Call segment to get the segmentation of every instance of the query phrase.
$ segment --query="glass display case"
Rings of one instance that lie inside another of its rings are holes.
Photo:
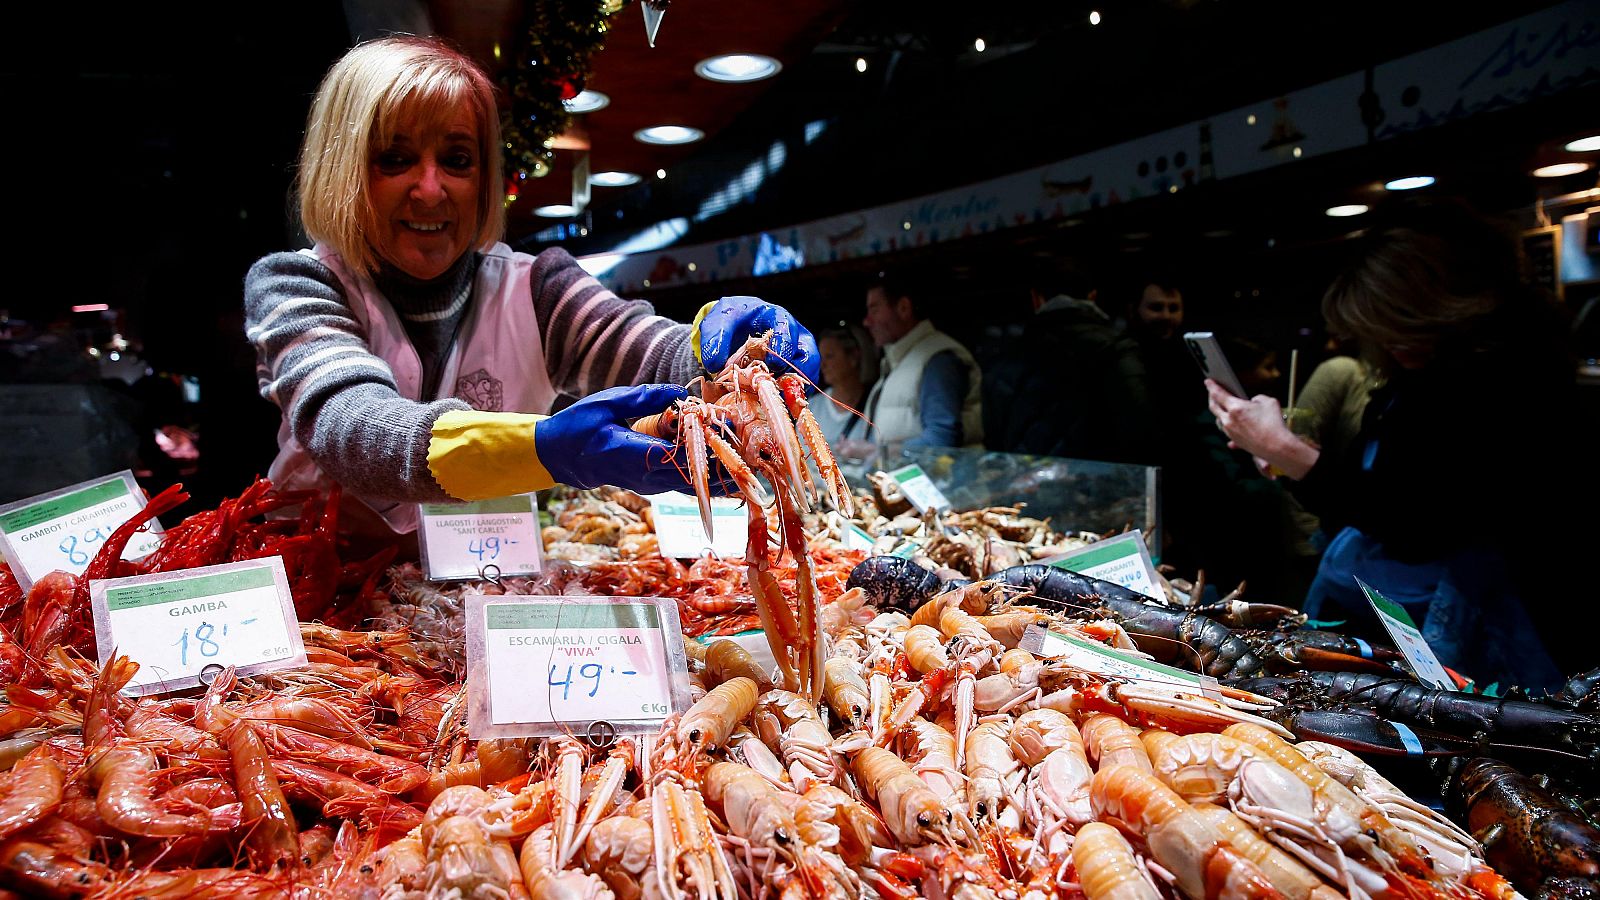
[[[871,465],[844,467],[845,474],[852,487],[872,488],[865,475],[875,469],[890,471],[914,464],[919,465],[956,510],[1025,504],[1024,515],[1048,520],[1060,532],[1088,531],[1102,534],[1141,528],[1154,557],[1161,546],[1160,517],[1160,468],[1107,462],[994,452],[978,448],[915,447],[881,451]]]

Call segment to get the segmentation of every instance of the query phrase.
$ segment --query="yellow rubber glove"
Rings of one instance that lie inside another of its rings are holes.
[[[432,429],[428,457],[429,469],[442,488],[453,497],[467,502],[536,491],[551,487],[556,481],[539,459],[535,442],[536,425],[548,417],[528,414],[453,410],[440,415]]]
[[[697,362],[704,366],[701,347],[701,324],[707,315],[718,301],[712,301],[705,304],[698,312],[693,320],[690,337],[694,355]]]

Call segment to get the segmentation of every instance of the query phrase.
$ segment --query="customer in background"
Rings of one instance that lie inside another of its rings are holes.
[[[1012,347],[983,374],[985,441],[990,450],[1126,463],[1155,464],[1160,460],[1161,432],[1136,341],[1117,330],[1109,316],[1097,305],[1098,284],[1081,268],[1051,260],[1039,259],[1030,264],[1025,281],[1035,316]]]
[[[1171,276],[1164,273],[1146,277],[1127,305],[1126,321],[1129,335],[1136,341],[1145,369],[1149,393],[1163,427],[1169,431],[1192,421],[1204,408],[1204,392],[1196,387],[1194,363],[1182,341],[1185,318],[1184,292]]]
[[[882,349],[881,376],[869,394],[866,413],[876,430],[876,440],[892,452],[900,447],[947,447],[982,446],[981,373],[971,353],[957,340],[935,328],[922,311],[922,288],[900,278],[881,273],[866,290],[866,314],[863,323],[877,346]]]
[[[810,399],[810,406],[829,444],[838,454],[854,458],[863,458],[873,450],[871,423],[866,420],[864,410],[869,389],[877,379],[877,354],[868,334],[862,327],[841,322],[838,326],[821,333],[818,338],[823,394]]]
[[[269,476],[280,489],[344,487],[340,527],[382,544],[416,531],[418,503],[484,499],[538,490],[558,482],[586,488],[610,483],[646,493],[689,489],[683,448],[631,431],[629,422],[687,397],[685,382],[721,367],[748,336],[771,332],[775,358],[816,379],[815,340],[786,311],[751,297],[726,298],[704,308],[692,327],[654,315],[649,303],[619,299],[584,272],[564,249],[517,253],[501,242],[505,219],[494,81],[469,57],[433,38],[395,36],[358,44],[330,68],[311,106],[298,175],[300,219],[315,247],[267,255],[245,278],[246,335],[257,351],[259,391],[281,409],[279,452]],[[582,398],[550,416],[560,396]]]
[[[1582,653],[1566,654],[1593,625],[1592,605],[1571,593],[1577,549],[1593,552],[1578,526],[1594,507],[1594,477],[1582,460],[1571,414],[1577,382],[1565,324],[1552,302],[1522,279],[1518,247],[1511,235],[1457,203],[1410,201],[1381,212],[1353,246],[1351,260],[1324,295],[1323,312],[1333,333],[1353,336],[1385,383],[1371,392],[1358,437],[1347,447],[1310,445],[1287,428],[1277,401],[1268,395],[1241,400],[1208,383],[1210,406],[1230,440],[1285,476],[1310,509],[1346,523],[1325,553],[1304,607],[1315,618],[1347,619],[1380,635],[1356,578],[1407,608],[1441,661],[1481,683],[1516,683],[1533,689],[1555,687],[1561,675],[1534,623],[1548,626],[1546,637],[1571,665]]]
[[[1358,435],[1371,392],[1381,381],[1372,366],[1358,356],[1358,350],[1351,341],[1330,339],[1329,348],[1333,354],[1318,364],[1296,396],[1294,409],[1288,412],[1291,429],[1318,448],[1324,448],[1341,457],[1348,455]],[[1335,511],[1326,510],[1320,520],[1319,546],[1323,547],[1348,523],[1331,518]]]

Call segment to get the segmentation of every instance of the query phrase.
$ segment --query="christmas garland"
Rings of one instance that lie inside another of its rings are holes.
[[[572,117],[563,104],[583,91],[593,56],[603,46],[610,19],[628,0],[528,0],[520,33],[521,43],[516,49],[511,67],[502,78],[508,102],[502,116],[502,130],[507,157],[508,198],[514,198],[518,181],[548,174],[555,156],[550,144],[568,128]]]

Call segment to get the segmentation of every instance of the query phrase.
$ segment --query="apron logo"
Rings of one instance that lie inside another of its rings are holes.
[[[480,369],[457,379],[455,390],[455,396],[471,405],[475,410],[487,412],[503,412],[503,382],[491,376],[486,369]]]

